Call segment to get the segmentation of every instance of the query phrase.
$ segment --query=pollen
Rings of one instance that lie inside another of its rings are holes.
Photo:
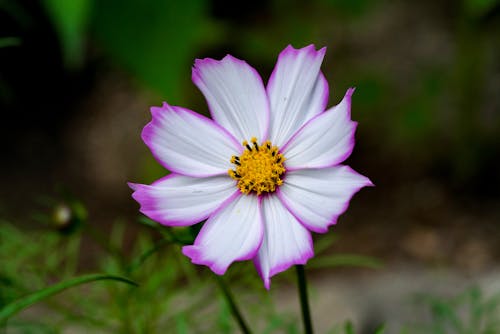
[[[242,144],[245,149],[241,156],[232,156],[230,162],[235,165],[234,169],[230,169],[228,173],[231,178],[237,181],[237,186],[243,194],[247,194],[254,193],[258,195],[274,192],[283,182],[281,178],[286,170],[283,164],[285,160],[284,156],[280,153],[278,147],[272,145],[270,141],[266,141],[260,145],[257,142],[257,138],[252,137],[250,143],[244,140]]]

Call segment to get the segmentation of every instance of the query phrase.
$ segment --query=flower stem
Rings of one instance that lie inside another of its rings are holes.
[[[247,334],[252,334],[244,319],[235,302],[232,294],[222,278],[221,276],[215,275],[217,283],[221,289],[225,299],[229,306],[232,314],[238,324],[240,328],[242,333]]]
[[[296,269],[298,285],[298,290],[300,298],[301,309],[304,328],[304,334],[313,334],[313,330],[309,307],[307,289],[307,285],[304,266],[302,265],[295,265]]]

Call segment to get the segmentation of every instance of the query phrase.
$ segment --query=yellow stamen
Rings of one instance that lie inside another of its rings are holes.
[[[249,194],[254,191],[258,196],[265,192],[274,192],[278,186],[282,184],[281,176],[285,173],[286,170],[283,164],[285,160],[284,156],[280,153],[278,147],[272,145],[269,140],[259,145],[256,138],[254,136],[249,142],[244,140],[242,144],[245,150],[240,157],[232,156],[230,162],[235,165],[235,169],[231,169],[227,172],[231,178],[238,181],[237,186],[243,194]]]

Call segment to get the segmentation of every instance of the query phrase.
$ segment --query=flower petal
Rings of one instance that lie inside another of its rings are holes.
[[[347,92],[342,101],[334,107],[318,115],[309,121],[299,130],[293,136],[287,144],[282,148],[282,152],[286,159],[286,166],[287,170],[293,170],[305,168],[321,168],[333,166],[342,162],[350,155],[354,147],[354,135],[357,123],[352,121],[350,116],[351,102],[351,96],[355,89],[351,88]]]
[[[263,241],[258,253],[254,260],[255,265],[264,282],[266,289],[270,288],[270,278],[276,274],[286,270],[291,266],[297,264],[305,264],[314,254],[311,234],[289,211],[281,202],[277,196],[268,196],[263,198],[262,203],[262,211],[265,229]]]
[[[223,275],[231,263],[235,261],[252,259],[256,254],[261,244],[263,237],[263,224],[261,215],[260,202],[259,197],[238,194],[226,201],[224,205],[213,214],[207,221],[202,228],[193,245],[183,247],[183,252],[186,256],[190,257],[193,263],[207,265],[215,273],[219,275]]]
[[[305,123],[311,118],[324,111],[328,100],[328,83],[320,71],[320,67],[326,51],[326,47],[316,51],[313,45],[300,49],[295,49],[290,45],[280,53],[277,63],[269,80],[267,88],[271,110],[270,132],[269,137],[274,144],[280,147]]]
[[[349,202],[353,195],[363,187],[368,186],[373,186],[372,182],[364,176],[356,172],[347,166],[340,165],[334,167],[319,169],[307,169],[287,172],[284,182],[278,190],[278,195],[285,205],[303,225],[314,232],[323,233],[327,231],[329,225],[335,224],[338,217],[347,209]]]
[[[221,204],[235,193],[235,182],[227,176],[216,176],[204,178],[196,178],[175,174],[171,174],[149,185],[137,184],[129,184],[134,191],[132,197],[141,204],[140,210],[143,214],[156,221],[164,225],[171,226],[186,226],[195,224],[205,219],[221,205]]]
[[[193,81],[202,92],[206,99],[213,119],[231,133],[241,142],[256,137],[260,140],[264,140],[267,135],[269,120],[269,104],[262,80],[257,71],[243,61],[228,55],[220,61],[208,58],[196,60],[192,75]]]
[[[241,152],[241,146],[230,134],[211,120],[192,111],[180,107],[170,106],[165,103],[162,107],[151,107],[152,121],[146,125],[142,133],[142,138],[157,160],[165,167],[171,171],[181,174],[197,177],[202,177],[225,174],[232,166],[230,162],[231,156]]]

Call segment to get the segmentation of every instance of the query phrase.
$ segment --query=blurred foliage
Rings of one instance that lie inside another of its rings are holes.
[[[427,309],[430,316],[428,320],[422,320],[404,325],[397,332],[401,334],[495,334],[500,332],[500,292],[486,298],[480,288],[474,286],[455,296],[449,297],[441,297],[425,293],[419,294],[416,298],[416,306],[420,309]],[[333,334],[353,334],[357,333],[352,322],[347,321],[343,327],[338,327],[331,332]],[[386,334],[385,325],[380,325],[372,332],[375,334]],[[391,319],[386,320],[390,323]],[[370,333],[372,331],[363,331]]]
[[[340,329],[332,333],[336,333],[340,334],[341,332],[345,334],[355,334],[356,332],[353,324],[349,321],[347,321],[344,326],[343,329],[343,331]],[[374,334],[384,334],[385,332],[384,325],[380,325],[373,333]]]
[[[113,1],[97,2],[93,0],[66,1],[62,0],[45,0],[44,5],[59,36],[64,60],[70,69],[74,69],[82,65],[87,39],[90,33],[99,43],[100,47],[118,63],[125,67],[141,81],[165,98],[177,99],[180,93],[179,86],[186,68],[192,60],[197,46],[213,39],[216,32],[207,19],[207,2],[202,0],[180,1],[149,0],[145,1]]]
[[[202,0],[180,1],[161,1],[157,0],[137,1],[127,1],[112,0],[99,3],[95,8],[92,20],[92,31],[102,48],[120,63],[126,67],[141,80],[160,94],[164,99],[177,100],[180,94],[179,85],[195,55],[196,47],[206,40],[210,40],[215,32],[208,23],[207,16],[207,2]]]
[[[74,0],[70,1],[60,0],[43,0],[45,7],[52,21],[59,36],[64,60],[69,68],[74,68],[82,65],[87,27],[90,12],[91,0]]]
[[[470,16],[475,17],[479,17],[486,14],[492,10],[493,10],[495,6],[499,4],[499,0],[463,0],[465,10]]]
[[[15,37],[2,37],[4,38],[0,38],[0,48],[6,47],[17,46],[21,44],[21,40],[19,38]]]
[[[419,306],[428,307],[431,318],[428,323],[413,325],[412,329],[405,333],[448,334],[494,334],[500,332],[500,292],[492,296],[486,297],[478,287],[473,287],[456,296],[443,298],[427,294],[422,294],[417,297],[417,302]]]
[[[31,325],[37,328],[46,328],[50,332],[58,332],[63,329],[69,327],[91,332],[100,331],[119,333],[162,333],[168,328],[189,326],[190,332],[197,328],[218,326],[205,321],[206,312],[212,312],[218,309],[217,304],[207,303],[207,298],[211,301],[215,292],[210,288],[211,280],[202,279],[196,269],[180,253],[178,247],[161,239],[155,243],[147,233],[142,233],[133,243],[125,245],[124,224],[115,224],[108,240],[99,230],[91,233],[100,236],[94,239],[103,247],[104,255],[98,260],[97,267],[104,272],[133,277],[140,283],[140,287],[132,289],[128,287],[96,284],[65,291],[62,295],[48,298],[43,306],[33,309],[34,316],[26,315],[15,316],[8,323],[8,328],[16,331]],[[50,284],[53,280],[64,281],[76,274],[76,263],[81,251],[80,235],[65,236],[55,231],[48,230],[34,231],[32,233],[22,232],[5,222],[0,225],[0,246],[2,287],[1,292],[2,306],[31,291],[41,289]],[[151,251],[151,245],[162,252]],[[51,315],[39,318],[39,313]],[[15,251],[17,256],[9,257]],[[184,316],[185,322],[183,326],[181,322]]]
[[[346,266],[353,267],[351,266],[364,267],[374,269],[380,269],[382,266],[381,261],[377,260],[372,257],[356,255],[352,254],[337,254],[327,256],[317,257],[311,260],[309,267],[312,268],[330,268],[335,267]]]
[[[30,298],[29,294],[39,290],[37,298],[45,297],[94,276],[76,277],[81,269],[80,261],[86,260],[85,270],[99,271],[110,275],[129,278],[138,283],[140,287],[134,288],[113,284],[95,284],[72,288],[56,296],[45,299],[41,305],[36,305],[28,312],[23,312],[10,318],[7,324],[9,329],[22,331],[27,328],[45,328],[48,333],[60,331],[70,327],[88,331],[101,331],[119,333],[163,333],[167,329],[176,328],[178,333],[206,332],[233,333],[237,328],[226,303],[215,287],[215,277],[209,270],[193,265],[180,251],[180,246],[192,243],[199,228],[167,228],[143,217],[139,221],[147,228],[134,233],[134,239],[130,238],[130,223],[116,222],[108,234],[85,223],[77,233],[61,234],[56,226],[44,224],[40,230],[20,230],[4,220],[0,225],[0,276],[2,284],[0,291],[0,306],[21,304]],[[294,315],[277,313],[270,293],[265,290],[251,263],[247,261],[233,264],[223,279],[231,284],[244,313],[251,319],[260,319],[261,333],[300,333],[301,324]],[[295,280],[293,271],[287,271],[273,278],[273,289],[283,283],[289,284]],[[330,235],[318,239],[318,255],[328,249],[336,239]],[[340,263],[330,263],[329,267],[367,265],[355,257],[350,264],[347,257]],[[83,257],[88,249],[97,246],[101,248],[97,259]]]
[[[368,8],[375,3],[369,0],[321,0],[326,4],[339,11],[344,15],[349,15],[351,18],[357,16],[361,15],[370,9]]]
[[[31,218],[41,226],[51,229],[55,229],[63,234],[71,234],[77,232],[87,223],[88,213],[86,208],[82,201],[78,199],[69,191],[63,187],[57,187],[56,196],[39,196],[37,199],[37,206],[34,213]]]
[[[131,281],[126,278],[118,276],[102,274],[90,274],[73,278],[66,281],[56,283],[50,286],[24,296],[4,306],[0,310],[0,326],[4,326],[8,319],[23,310],[34,304],[70,288],[83,284],[96,281],[105,280],[111,280],[129,284],[134,286],[138,286],[135,282]]]
[[[176,333],[210,332],[219,333],[236,333],[237,329],[226,302],[217,289],[213,274],[205,268],[193,265],[180,251],[180,246],[191,243],[198,230],[189,228],[166,228],[146,218],[140,218],[145,229],[132,231],[135,237],[131,238],[130,223],[116,221],[109,233],[84,225],[80,233],[62,234],[49,225],[37,230],[20,230],[4,220],[0,225],[0,295],[1,315],[14,305],[21,304],[31,298],[30,294],[38,290],[44,295],[35,295],[37,300],[44,297],[43,302],[33,306],[27,311],[11,317],[5,326],[14,333],[35,330],[42,333],[57,333],[68,329],[95,332],[132,333],[163,333],[174,328]],[[401,329],[401,333],[472,334],[492,334],[498,332],[500,299],[498,295],[485,298],[478,288],[473,288],[456,297],[440,298],[427,294],[418,296],[419,308],[428,307],[432,316],[429,321],[410,324]],[[287,271],[273,278],[273,290],[269,294],[264,288],[251,263],[247,261],[233,264],[223,278],[231,287],[245,315],[258,333],[301,333],[301,323],[296,315],[277,312],[272,299],[277,286],[294,282],[293,271]],[[338,261],[331,261],[323,253],[338,239],[332,234],[318,237],[316,257],[310,262],[309,271],[314,270],[316,262],[331,268],[342,266],[368,266],[379,265],[374,259],[337,254]],[[92,284],[67,290],[56,296],[49,295],[73,285],[109,275],[129,278],[140,285],[136,288],[115,284]],[[92,259],[86,258],[85,270],[101,271],[108,274],[78,277],[82,268],[80,263],[88,249],[97,246],[102,249]],[[329,333],[336,334],[357,333],[352,323],[346,321],[345,325],[333,324]],[[372,333],[384,334],[384,326],[379,326]]]

